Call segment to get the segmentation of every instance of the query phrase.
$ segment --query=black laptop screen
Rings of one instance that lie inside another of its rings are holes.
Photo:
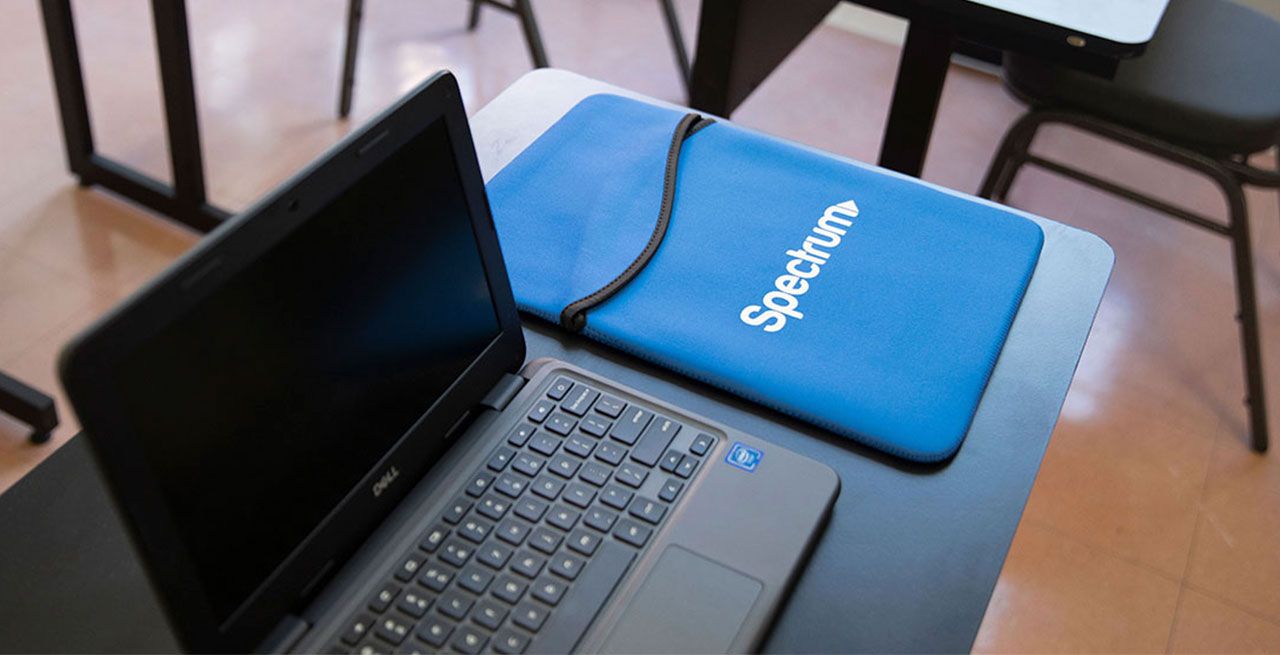
[[[126,358],[121,370],[121,398],[218,618],[225,621],[335,507],[499,334],[498,322],[443,119],[438,120],[279,243]]]

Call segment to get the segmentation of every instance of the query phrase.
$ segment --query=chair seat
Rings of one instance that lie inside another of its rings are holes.
[[[1006,82],[1012,90],[1035,104],[1064,105],[1181,145],[1216,154],[1250,154],[1280,143],[1280,22],[1254,10],[1226,0],[1172,0],[1156,34],[1142,56],[1121,62],[1113,80],[1055,66],[1021,54],[1008,53],[1005,58]]]

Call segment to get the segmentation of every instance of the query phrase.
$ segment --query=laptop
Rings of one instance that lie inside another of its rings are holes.
[[[525,362],[525,345],[456,81],[441,72],[239,216],[217,229],[164,273],[68,346],[61,359],[61,378],[181,646],[199,652],[740,652],[757,648],[815,542],[840,487],[831,468],[567,363],[546,359]]]

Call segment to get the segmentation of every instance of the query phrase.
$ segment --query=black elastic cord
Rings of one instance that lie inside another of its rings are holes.
[[[598,290],[566,306],[560,314],[560,323],[565,329],[577,333],[587,325],[587,311],[609,299],[634,279],[653,257],[664,238],[669,224],[674,202],[676,179],[680,152],[684,141],[702,128],[714,122],[695,113],[690,113],[684,116],[674,131],[667,155],[660,211],[657,222],[646,246],[636,259],[620,274]]]

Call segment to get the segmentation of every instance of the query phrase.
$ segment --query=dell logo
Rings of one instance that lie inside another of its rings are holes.
[[[399,476],[399,471],[397,467],[391,466],[373,486],[372,490],[375,497],[379,497]]]

